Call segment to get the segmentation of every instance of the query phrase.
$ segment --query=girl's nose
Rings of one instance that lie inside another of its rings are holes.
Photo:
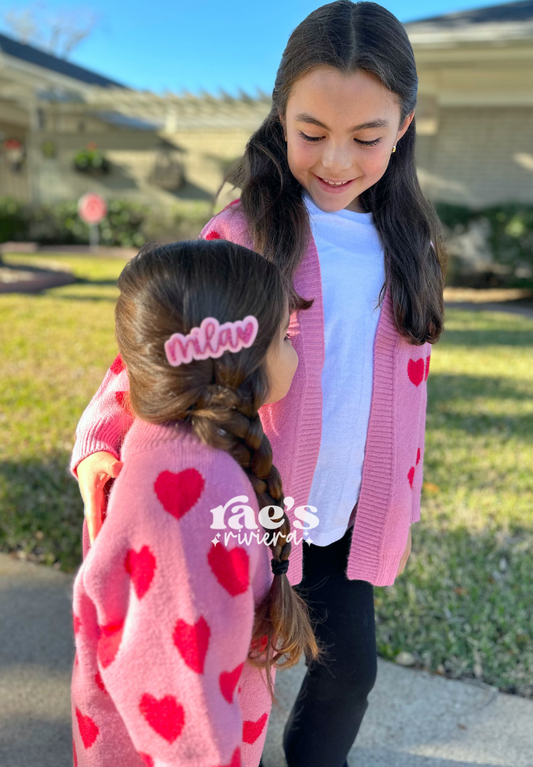
[[[326,169],[333,175],[337,175],[345,173],[352,167],[352,158],[346,148],[331,146],[325,149],[322,158],[322,166]]]

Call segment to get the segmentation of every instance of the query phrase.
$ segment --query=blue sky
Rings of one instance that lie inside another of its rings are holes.
[[[310,0],[271,0],[267,3],[256,0],[157,0],[152,3],[140,0],[95,0],[89,5],[78,2],[41,2],[37,4],[6,0],[2,5],[1,17],[6,10],[37,6],[41,14],[58,12],[87,14],[92,12],[97,19],[93,32],[70,56],[71,61],[108,76],[131,87],[161,92],[168,90],[178,93],[185,89],[197,94],[204,89],[216,95],[220,87],[236,96],[239,87],[254,96],[257,86],[270,94],[281,55],[291,31],[313,10],[323,3]],[[382,4],[404,23],[437,15],[498,4],[488,1],[435,0],[431,3],[420,0],[393,0]],[[10,34],[2,18],[0,31]]]

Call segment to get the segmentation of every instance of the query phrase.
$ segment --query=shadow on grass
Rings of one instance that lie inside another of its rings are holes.
[[[60,295],[54,294],[53,296],[54,300],[63,301],[78,302],[109,302],[113,304],[116,303],[117,297],[106,296],[100,295]]]
[[[518,387],[509,379],[497,377],[489,377],[432,373],[428,379],[428,407],[427,424],[429,429],[435,418],[445,416],[448,429],[461,430],[472,435],[491,435],[503,440],[507,438],[519,439],[526,444],[533,443],[533,414],[518,412],[508,413],[510,403],[527,403],[531,401],[531,392],[524,386]],[[491,412],[494,402],[483,404],[483,399],[498,400],[497,412]],[[465,409],[464,402],[478,403]],[[506,449],[503,441],[501,449]]]
[[[445,328],[442,338],[446,345],[455,346],[473,347],[494,346],[511,346],[522,347],[533,346],[533,319],[526,318],[531,325],[531,329],[505,329],[497,326],[484,329],[467,329],[461,330]],[[453,321],[458,322],[454,317]],[[521,320],[525,319],[520,317]]]
[[[59,562],[63,571],[72,572],[81,563],[81,538],[83,519],[83,504],[77,483],[68,470],[70,455],[65,451],[55,451],[42,459],[36,458],[0,461],[0,507],[2,511],[0,518],[0,551],[24,551],[30,560],[47,564]]]
[[[512,379],[495,376],[480,376],[461,374],[448,374],[432,371],[428,379],[428,394],[441,402],[446,402],[452,400],[471,400],[486,397],[497,397],[503,400],[531,401],[532,393],[525,388],[514,384]]]
[[[533,662],[533,614],[531,610],[531,558],[533,551],[533,526],[509,523],[507,531],[506,520],[491,523],[478,532],[463,524],[453,525],[454,514],[450,512],[438,520],[422,519],[413,528],[412,550],[404,574],[393,585],[375,592],[378,654],[388,660],[394,660],[398,652],[408,647],[414,650],[415,667],[421,668],[426,665],[434,672],[441,663],[449,678],[475,678],[474,665],[477,657],[482,667],[481,681],[496,686],[504,692],[533,699],[533,681],[530,670]]]
[[[77,278],[76,283],[78,285],[88,285],[100,287],[117,287],[117,279],[113,280],[105,279],[101,279]]]
[[[509,403],[527,403],[531,401],[531,392],[525,387],[514,386],[512,381],[506,378],[460,375],[449,375],[442,373],[433,373],[428,380],[428,411],[427,422],[429,430],[434,419],[444,415],[449,429],[461,429],[469,434],[488,435],[495,435],[502,439],[512,437],[528,444],[533,443],[533,414],[516,412],[509,414],[504,413],[509,409]],[[492,412],[493,401],[484,408],[483,399],[493,400],[498,399],[498,412]],[[478,401],[476,406],[465,409],[462,403]]]

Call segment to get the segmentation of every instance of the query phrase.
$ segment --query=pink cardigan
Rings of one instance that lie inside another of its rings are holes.
[[[407,541],[410,524],[419,520],[423,469],[427,390],[431,345],[412,346],[398,332],[393,320],[390,292],[387,288],[378,323],[374,343],[373,386],[362,479],[346,572],[347,578],[366,580],[376,586],[393,585]],[[259,412],[264,429],[272,445],[275,465],[281,473],[285,495],[294,497],[295,503],[287,513],[292,523],[296,519],[294,509],[307,503],[319,452],[322,424],[322,398],[321,379],[325,356],[324,325],[320,264],[315,242],[311,234],[309,246],[295,276],[295,287],[302,296],[315,301],[311,309],[292,313],[289,333],[300,360],[289,393],[280,402],[264,405]],[[127,373],[117,358],[81,418],[71,463],[72,473],[82,459],[98,450],[106,450],[120,458],[120,443],[132,420],[120,404],[128,385]],[[245,218],[237,199],[211,219],[199,235],[206,239],[224,239],[253,248]],[[302,547],[292,546],[288,577],[293,586],[302,580]]]
[[[270,548],[253,538],[214,542],[213,517],[210,510],[238,495],[246,494],[257,517],[259,509],[250,481],[236,461],[227,452],[206,446],[184,429],[150,424],[137,419],[127,433],[122,450],[124,466],[111,491],[105,523],[78,571],[74,585],[73,606],[76,649],[71,692],[74,762],[77,767],[135,767],[165,765],[188,767],[258,767],[272,706],[264,672],[246,662],[251,640],[255,606],[269,590],[272,580]]]

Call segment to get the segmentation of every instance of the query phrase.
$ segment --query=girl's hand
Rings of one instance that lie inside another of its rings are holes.
[[[406,547],[402,556],[399,567],[396,577],[402,573],[404,569],[410,554],[412,541],[411,534],[411,528],[409,528],[409,532]]]
[[[106,451],[99,451],[89,456],[79,463],[77,469],[80,490],[84,503],[90,543],[92,544],[101,529],[105,515],[106,499],[104,488],[108,481],[117,477],[122,469],[123,463],[117,460],[114,455]]]

